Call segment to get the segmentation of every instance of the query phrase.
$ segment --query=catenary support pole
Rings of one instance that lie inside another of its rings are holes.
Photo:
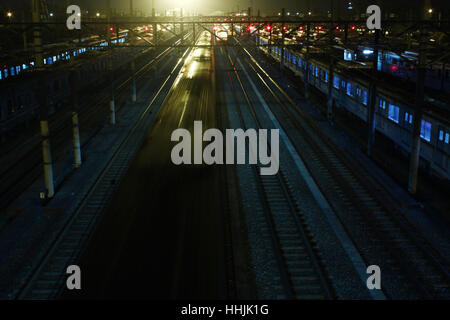
[[[377,86],[378,60],[379,50],[378,46],[379,42],[380,30],[375,30],[375,35],[373,55],[373,59],[372,76],[369,94],[368,109],[367,119],[368,127],[368,132],[367,153],[370,158],[373,154],[373,149],[375,141],[376,127],[376,108]]]
[[[50,142],[50,135],[48,117],[47,90],[47,85],[43,81],[39,81],[36,94],[39,105],[40,115],[40,124],[42,144],[43,165],[44,169],[44,181],[46,192],[46,198],[53,198],[55,193],[53,177],[53,169],[51,149]]]
[[[80,140],[79,123],[79,119],[78,115],[79,109],[79,78],[76,72],[77,71],[73,71],[69,79],[71,87],[72,99],[72,120],[73,142],[74,162],[73,164],[74,168],[78,168],[82,166],[81,147]]]
[[[426,61],[425,56],[422,51],[419,55],[419,63],[417,69],[416,92],[416,103],[414,115],[413,129],[410,159],[409,177],[409,181],[408,190],[411,194],[416,194],[417,190],[418,180],[418,169],[419,169],[421,137],[420,138],[422,123],[422,118],[424,99],[424,88],[426,72]]]
[[[111,0],[107,0],[108,27],[107,33],[108,49],[109,53],[108,62],[108,68],[110,87],[110,99],[109,103],[110,111],[110,124],[115,126],[116,122],[116,118],[115,97],[114,78],[113,74],[112,47],[111,35],[112,31],[108,28],[113,28],[111,24],[112,13],[111,6]]]

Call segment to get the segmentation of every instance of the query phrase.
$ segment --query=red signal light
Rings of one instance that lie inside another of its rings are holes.
[[[115,30],[113,29],[115,28],[111,27],[108,29],[112,32]]]
[[[340,29],[339,26],[336,26],[336,30],[339,30]]]
[[[272,27],[269,25],[268,27],[267,25],[267,29],[266,27],[267,31],[271,31]]]
[[[303,30],[303,26],[300,26],[299,29],[302,30]]]
[[[318,30],[322,30],[322,26],[318,26]]]
[[[356,28],[357,27],[353,26],[352,25],[351,30],[355,30]]]
[[[282,29],[285,31],[287,29],[286,25],[285,27],[284,25]]]

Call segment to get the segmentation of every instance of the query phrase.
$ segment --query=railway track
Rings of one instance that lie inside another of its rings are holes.
[[[51,246],[33,270],[22,288],[16,292],[15,299],[38,300],[57,299],[65,289],[66,273],[66,268],[77,262],[95,228],[103,210],[110,201],[122,177],[128,168],[129,164],[140,145],[144,137],[142,133],[146,131],[151,121],[150,115],[155,103],[163,101],[169,91],[167,84],[174,80],[182,60],[180,59],[155,94],[152,99],[124,139],[116,143],[117,147],[115,152],[92,186],[62,230],[55,238]],[[186,49],[185,56],[189,49]]]
[[[402,216],[398,207],[388,192],[355,163],[353,159],[339,150],[339,149],[296,104],[257,62],[246,49],[246,64],[251,69],[256,81],[260,81],[265,89],[265,97],[274,103],[270,105],[279,122],[291,130],[286,131],[318,185],[356,245],[362,257],[380,266],[386,276],[384,283],[386,296],[393,298],[403,298],[402,294],[415,298],[450,299],[450,280],[447,261],[424,239],[420,237]],[[397,293],[398,287],[403,287],[408,293]]]
[[[41,165],[42,161],[40,141],[40,136],[39,134],[32,138],[33,147],[0,174],[1,187],[0,194],[0,209],[3,210],[10,204],[28,187],[42,175]],[[88,144],[96,135],[101,129],[104,123],[103,119],[106,117],[108,108],[107,103],[108,97],[100,92],[93,97],[89,96],[90,101],[95,100],[94,104],[85,105],[79,112],[79,121],[84,128],[94,128],[83,142],[82,147]],[[71,115],[67,112],[62,112],[60,117],[51,119],[51,128],[53,156],[54,163],[61,161],[66,157],[66,153],[71,140]],[[174,50],[173,48],[167,48],[160,53],[149,62],[144,64],[141,68],[136,71],[136,81],[144,79],[149,68],[160,61]],[[131,81],[131,76],[125,76],[116,87],[117,111],[119,111],[128,97],[127,93],[128,85]],[[167,59],[164,63],[168,63]]]
[[[277,294],[279,298],[316,300],[323,299],[330,299],[334,296],[315,248],[314,241],[297,203],[293,196],[292,187],[285,177],[284,169],[281,165],[278,175],[272,176],[259,176],[259,165],[253,167],[254,176],[259,186],[259,194],[263,204],[264,213],[269,230],[280,276],[280,285],[277,289]],[[245,117],[241,106],[237,107],[242,128],[262,128],[256,111],[248,96],[238,72],[234,69],[235,75],[252,115],[252,120]],[[228,54],[228,59],[233,66],[231,58]],[[237,91],[233,86],[235,96]]]

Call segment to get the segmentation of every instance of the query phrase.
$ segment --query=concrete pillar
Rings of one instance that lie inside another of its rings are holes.
[[[46,196],[49,198],[53,198],[55,193],[54,188],[53,174],[52,161],[51,149],[50,144],[48,119],[40,121],[41,134],[42,138],[42,152],[43,156],[44,174],[44,179],[46,191]]]
[[[426,72],[426,61],[424,53],[419,53],[419,64],[417,68],[416,93],[416,106],[414,114],[414,119],[410,159],[408,191],[412,194],[415,194],[417,191],[418,177],[418,173],[420,158],[420,143],[421,145],[420,137],[422,117],[423,110],[422,109],[424,102],[424,87]]]
[[[329,69],[328,80],[328,90],[327,111],[327,118],[331,125],[334,121],[334,105],[333,90],[334,70],[335,66],[334,65],[335,63],[332,58]]]
[[[50,142],[50,138],[48,118],[47,91],[47,87],[45,83],[39,82],[37,90],[36,95],[39,102],[40,112],[40,126],[42,142],[43,168],[44,166],[44,181],[46,192],[46,198],[53,198],[55,193],[53,177],[53,170],[51,149]]]
[[[113,95],[110,101],[110,123],[111,125],[115,125],[116,123],[116,118],[115,101],[114,97]]]
[[[36,70],[43,69],[44,65],[43,58],[42,35],[41,26],[36,25],[33,30],[34,46],[35,68]],[[41,23],[40,6],[40,0],[32,0],[32,19],[33,23]]]
[[[131,61],[132,82],[132,86],[131,87],[132,91],[131,96],[131,100],[134,104],[135,103],[137,99],[136,86],[136,80],[135,63],[135,59],[133,56],[133,58]]]
[[[74,168],[78,168],[82,166],[81,149],[79,128],[79,120],[78,116],[79,106],[79,96],[78,98],[79,90],[79,85],[78,81],[79,81],[78,77],[74,71],[70,78],[70,82],[72,93],[72,116],[73,140],[74,162]]]
[[[74,160],[74,168],[78,168],[81,167],[82,163],[81,152],[80,135],[79,130],[79,125],[78,112],[74,110],[72,113],[73,136],[73,140]]]

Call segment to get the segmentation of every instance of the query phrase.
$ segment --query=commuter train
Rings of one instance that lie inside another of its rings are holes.
[[[450,109],[448,101],[443,102],[436,99],[428,98],[421,124],[421,166],[426,169],[432,174],[444,179],[450,180]],[[377,90],[376,105],[376,130],[389,138],[405,153],[409,154],[411,147],[411,135],[413,126],[414,106],[414,97],[411,97],[411,93],[403,92],[396,85],[395,90],[385,84],[380,84]],[[328,82],[333,80],[333,93],[334,105],[338,108],[344,108],[363,121],[367,121],[370,79],[356,76],[344,68],[336,68],[333,79],[329,79],[329,66],[318,60],[310,59],[310,85],[328,96]],[[285,66],[304,79],[307,66],[302,54],[290,49],[284,50]],[[283,51],[278,47],[273,46],[270,53],[274,58],[279,60]],[[261,45],[260,49],[268,53],[267,40],[258,37],[257,41]]]
[[[34,66],[34,62],[27,65],[15,66],[2,69],[3,81],[0,81],[0,135],[3,139],[13,129],[23,125],[27,126],[31,120],[38,116],[38,105],[35,93],[37,81],[40,81],[38,77],[33,76],[34,72],[27,72]],[[73,57],[80,57],[74,62],[74,68],[79,73],[81,83],[88,83],[92,77],[99,74],[107,69],[107,57],[99,52],[93,60],[92,56],[88,56],[83,54],[90,51],[94,52],[108,44],[104,41],[101,40],[88,43],[85,48],[79,48],[48,56],[44,55],[47,66],[63,60],[69,60]],[[70,93],[69,79],[69,73],[63,68],[59,68],[55,65],[51,72],[52,72],[51,78],[47,80],[46,84],[48,92],[49,115],[53,114],[59,108]],[[114,54],[113,59],[118,62],[126,60],[129,53],[127,50],[119,50]],[[127,33],[119,34],[119,38],[113,38],[112,42],[126,42]],[[43,72],[50,72],[45,68]]]
[[[92,40],[80,48],[76,48],[69,50],[59,48],[67,46],[64,44],[52,44],[44,46],[44,54],[43,61],[44,65],[50,65],[60,61],[69,60],[73,57],[76,57],[89,51],[97,50],[108,45],[107,41],[88,38],[82,40],[83,43],[88,40]],[[0,82],[9,78],[17,76],[23,72],[32,70],[35,65],[35,60],[31,61],[23,61],[23,63],[12,62],[0,63]],[[119,35],[112,38],[112,44],[125,43],[128,36],[128,30],[123,31],[119,32]]]
[[[416,70],[415,65],[418,58],[417,53],[406,51],[404,55],[402,55],[408,59],[403,59],[395,53],[391,52],[381,52],[382,60],[379,70],[397,77],[405,79],[410,81],[415,82],[416,78]],[[437,62],[430,65],[427,69],[425,83],[426,87],[432,88],[436,90],[450,91],[450,66]]]

